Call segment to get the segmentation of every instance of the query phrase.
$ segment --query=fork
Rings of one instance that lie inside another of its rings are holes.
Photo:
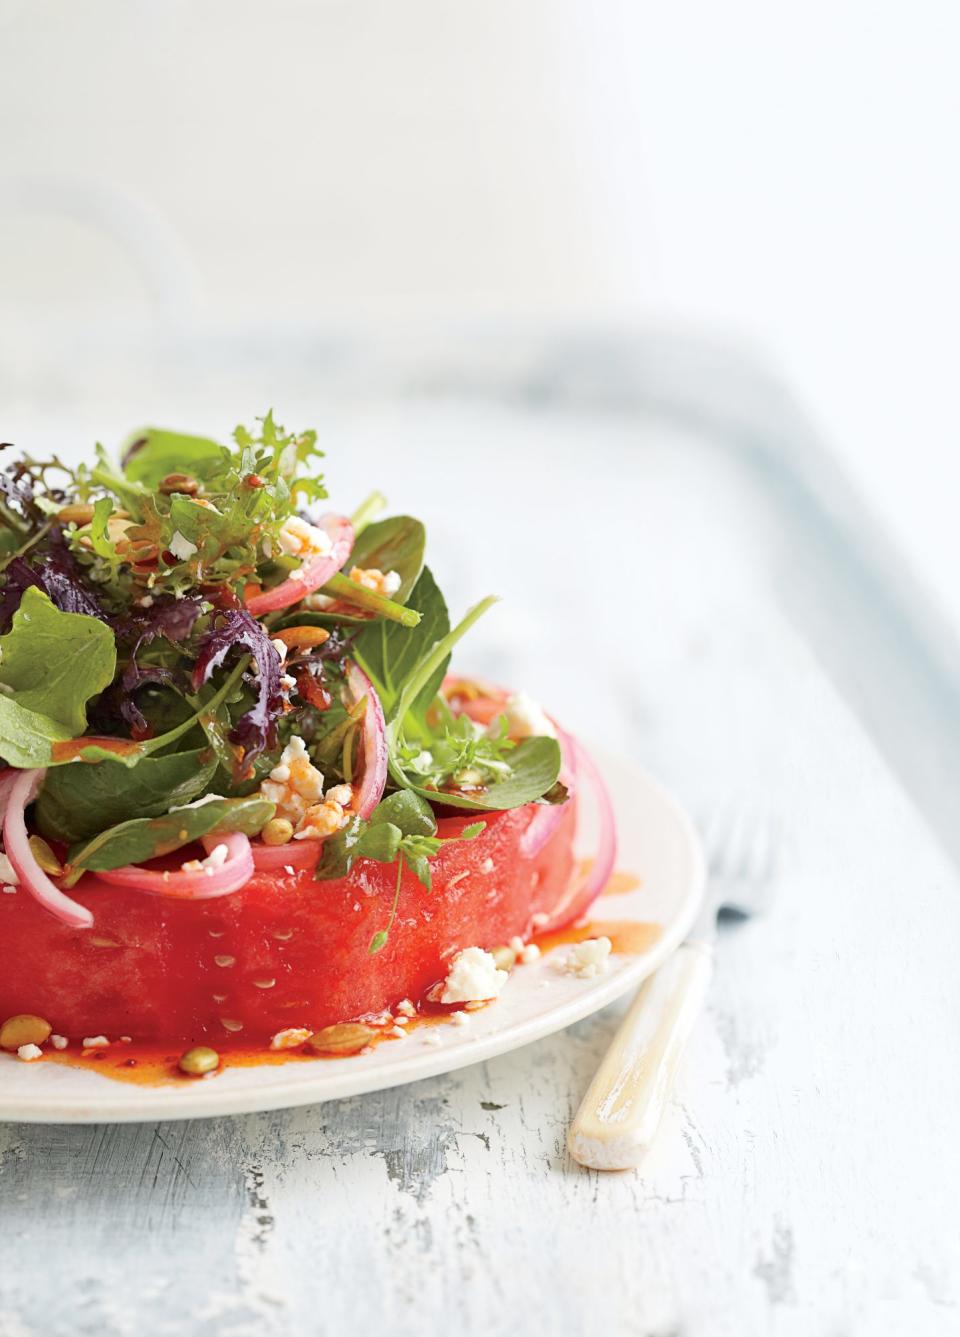
[[[731,815],[721,809],[705,827],[708,879],[703,904],[689,935],[668,960],[643,983],[597,1071],[572,1122],[567,1141],[571,1156],[582,1165],[602,1170],[634,1168],[643,1160],[657,1132],[686,1043],[698,1016],[712,975],[718,920],[739,922],[768,908],[776,873],[777,843],[775,829],[769,820],[758,821],[741,808]]]

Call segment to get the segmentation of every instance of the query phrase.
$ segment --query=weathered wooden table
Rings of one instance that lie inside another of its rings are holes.
[[[777,901],[769,916],[724,933],[713,990],[653,1155],[641,1172],[602,1176],[576,1167],[563,1151],[567,1121],[617,1023],[617,1007],[532,1047],[443,1078],[319,1107],[225,1120],[118,1127],[0,1126],[0,1335],[18,1337],[379,1332],[404,1335],[616,1332],[648,1335],[950,1334],[960,1327],[960,1219],[956,1111],[960,1107],[957,842],[949,821],[956,777],[956,725],[933,710],[952,706],[937,645],[907,645],[899,614],[823,527],[824,513],[800,515],[784,474],[629,403],[617,414],[542,391],[487,399],[423,395],[370,406],[250,374],[240,403],[182,402],[167,418],[210,429],[275,395],[286,419],[325,421],[333,486],[355,496],[368,478],[432,522],[433,561],[456,606],[493,587],[510,600],[474,639],[472,663],[536,690],[576,729],[633,754],[668,781],[699,815],[740,803],[773,817],[784,831]],[[107,438],[127,406],[104,400]],[[78,400],[76,433],[98,407]],[[507,502],[511,520],[496,520],[491,507]],[[40,436],[60,430],[38,417]]]

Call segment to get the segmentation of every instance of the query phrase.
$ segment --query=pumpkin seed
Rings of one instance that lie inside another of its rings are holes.
[[[261,838],[265,844],[272,846],[283,845],[290,842],[293,836],[293,827],[290,821],[284,818],[273,818],[265,824],[260,833]]]
[[[181,1071],[190,1076],[201,1076],[214,1071],[219,1067],[220,1057],[217,1051],[205,1046],[197,1046],[186,1051],[181,1057],[178,1064]]]
[[[377,1033],[373,1028],[360,1023],[340,1023],[322,1029],[312,1034],[307,1041],[308,1046],[317,1053],[337,1055],[344,1055],[356,1053],[367,1046]]]
[[[43,1018],[30,1014],[19,1014],[7,1019],[0,1028],[0,1048],[14,1052],[22,1046],[31,1044],[39,1046],[46,1042],[52,1031],[52,1026]]]
[[[44,839],[37,835],[30,835],[29,840],[29,845],[36,861],[42,870],[49,875],[58,876],[63,873],[63,868],[50,846]]]

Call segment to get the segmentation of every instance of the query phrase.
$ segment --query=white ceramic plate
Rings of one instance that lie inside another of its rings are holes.
[[[661,933],[642,954],[612,955],[607,972],[587,981],[568,974],[561,966],[569,947],[559,946],[534,963],[516,968],[497,1002],[471,1014],[469,1024],[415,1028],[403,1039],[380,1043],[371,1052],[332,1062],[317,1061],[230,1069],[202,1081],[143,1087],[52,1062],[25,1063],[10,1055],[0,1055],[0,1120],[51,1123],[125,1122],[218,1116],[310,1104],[402,1084],[485,1060],[567,1027],[634,988],[665,959],[688,932],[702,895],[705,876],[698,838],[687,816],[654,780],[617,757],[601,754],[597,757],[615,800],[619,839],[618,870],[640,879],[636,890],[600,897],[589,917],[601,933],[603,921],[659,924]],[[594,815],[585,811],[578,841],[584,854],[590,853]]]

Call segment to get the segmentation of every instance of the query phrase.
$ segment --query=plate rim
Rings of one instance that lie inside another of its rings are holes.
[[[9,1094],[0,1087],[0,1123],[51,1124],[118,1124],[237,1116],[313,1105],[387,1089],[455,1071],[518,1049],[565,1029],[622,997],[656,970],[687,936],[703,899],[707,871],[701,841],[690,816],[671,792],[652,774],[609,748],[591,748],[602,768],[607,760],[619,769],[627,769],[673,818],[690,860],[690,874],[679,907],[649,950],[608,977],[604,975],[586,991],[486,1036],[466,1036],[454,1047],[406,1054],[376,1068],[326,1072],[314,1082],[279,1080],[262,1088],[232,1089],[204,1084],[187,1089],[154,1087],[139,1100],[132,1100],[129,1087],[111,1100],[107,1089],[103,1098],[32,1096],[27,1092]],[[102,1076],[105,1088],[114,1088],[116,1083]]]

